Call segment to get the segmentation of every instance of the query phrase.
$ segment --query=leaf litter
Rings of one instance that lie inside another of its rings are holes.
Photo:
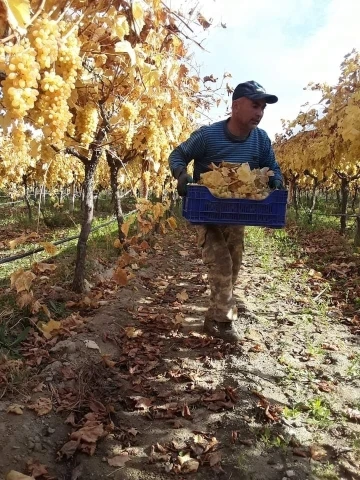
[[[232,351],[231,347],[198,331],[183,331],[183,321],[188,314],[189,300],[206,292],[202,276],[197,270],[191,274],[197,281],[195,289],[189,280],[180,287],[172,273],[165,270],[154,277],[144,277],[143,284],[149,297],[147,303],[128,307],[127,312],[134,322],[127,323],[114,334],[103,333],[102,340],[119,348],[117,355],[107,354],[105,348],[98,362],[85,375],[65,364],[59,371],[64,385],[52,385],[52,400],[43,396],[29,404],[38,415],[53,415],[66,410],[66,423],[70,431],[58,453],[58,459],[71,459],[79,452],[96,457],[99,442],[108,441],[113,435],[122,442],[122,451],[106,457],[107,464],[116,468],[126,468],[126,463],[138,452],[130,447],[143,438],[146,430],[138,427],[116,421],[117,412],[123,410],[139,416],[143,422],[150,421],[167,427],[170,432],[182,432],[196,421],[198,413],[207,412],[208,416],[242,411],[242,392],[225,384],[217,384],[206,369],[222,362]],[[178,475],[195,473],[209,468],[220,474],[229,462],[229,444],[251,449],[259,440],[250,432],[242,428],[227,430],[226,435],[210,431],[196,432],[185,441],[183,435],[174,435],[174,441],[154,443],[148,458],[152,465],[160,464],[163,471]],[[83,318],[75,313],[60,325],[52,338],[43,338],[40,332],[32,334],[24,349],[26,361],[32,366],[49,360],[49,349],[61,338],[81,332],[86,324]],[[263,391],[253,390],[247,400],[251,408],[244,417],[268,428],[278,428],[284,417],[284,405],[273,400]],[[327,459],[327,451],[322,445],[289,442],[294,457],[323,461]],[[329,275],[343,277],[334,267],[309,276],[315,296],[319,291],[317,282],[328,281]],[[328,378],[311,384],[321,392],[330,395],[336,386]],[[341,350],[341,343],[326,340],[318,345],[330,354]],[[344,409],[345,416],[354,424],[359,423],[360,415],[357,408]],[[189,356],[196,355],[196,361],[185,363],[176,358],[176,352],[186,348]],[[174,357],[170,363],[164,365],[166,338],[171,341]],[[261,357],[266,354],[265,345],[255,342],[248,351]],[[179,246],[184,261],[192,262],[192,251],[187,243]],[[355,314],[345,321],[354,332],[358,321]],[[133,259],[122,259],[123,264],[120,268],[126,268],[133,263]],[[103,379],[109,377],[113,383],[113,388],[106,388]],[[97,343],[88,337],[87,341],[95,350],[99,350]],[[159,244],[157,251],[161,260],[166,254]],[[339,268],[343,269],[342,262],[338,262]],[[82,377],[81,384],[75,384]]]

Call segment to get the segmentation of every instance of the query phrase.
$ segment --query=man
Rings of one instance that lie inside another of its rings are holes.
[[[277,189],[283,188],[282,174],[276,161],[269,137],[264,130],[258,128],[267,104],[273,104],[278,101],[278,97],[266,93],[263,87],[253,80],[240,84],[235,88],[232,98],[232,113],[230,118],[201,128],[196,131],[170,154],[169,163],[172,174],[178,181],[177,190],[182,197],[186,195],[188,184],[193,182],[192,177],[187,172],[187,165],[194,159],[194,181],[199,182],[201,173],[208,171],[211,163],[217,164],[223,161],[237,163],[248,162],[251,168],[269,167],[275,174],[269,181],[270,188]],[[244,247],[244,226],[208,225],[198,225],[198,244],[202,249],[203,260],[208,269],[208,277],[210,288],[210,305],[205,317],[204,331],[214,336],[221,337],[229,341],[239,340],[239,332],[235,323],[237,319],[237,306],[232,292],[241,266]]]

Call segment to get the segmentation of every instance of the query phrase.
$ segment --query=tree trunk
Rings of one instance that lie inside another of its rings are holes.
[[[69,210],[70,212],[74,212],[75,200],[75,193],[76,189],[75,186],[75,182],[74,180],[71,184],[70,189],[70,201]]]
[[[107,152],[107,160],[110,170],[110,178],[112,194],[112,198],[114,203],[114,210],[117,221],[118,229],[118,237],[121,243],[125,240],[125,236],[122,231],[122,227],[124,219],[121,202],[121,195],[119,190],[118,177],[118,173],[121,167],[121,163],[111,155],[111,153]]]
[[[95,154],[95,158],[85,164],[85,178],[83,184],[83,217],[80,235],[77,246],[77,254],[75,271],[72,288],[75,292],[80,293],[84,291],[85,283],[85,268],[87,245],[87,241],[90,234],[94,211],[93,191],[94,189],[94,178],[100,155],[97,158]]]
[[[357,202],[358,195],[358,191],[359,189],[358,185],[355,185],[353,199],[352,197],[352,202],[351,209],[352,207],[352,212],[355,212],[355,208],[356,208],[355,206]]]
[[[24,200],[26,204],[28,212],[28,215],[29,221],[32,221],[32,215],[31,206],[29,201],[28,192],[28,186],[27,179],[26,175],[23,176],[24,194]]]
[[[344,235],[346,230],[347,219],[346,214],[347,207],[349,194],[349,180],[345,178],[341,178],[341,212],[342,216],[340,218],[340,234]]]
[[[318,184],[319,183],[317,179],[313,178],[313,185],[310,200],[310,207],[308,217],[308,223],[310,224],[312,223],[313,215],[314,210],[316,205],[317,192]]]
[[[336,190],[336,196],[339,209],[341,206],[341,199],[340,190]]]

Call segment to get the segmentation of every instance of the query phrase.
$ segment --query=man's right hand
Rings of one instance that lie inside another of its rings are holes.
[[[187,173],[186,169],[182,169],[175,178],[177,178],[177,190],[179,195],[182,196],[186,196],[187,192],[187,186],[189,183],[193,183],[193,178]]]

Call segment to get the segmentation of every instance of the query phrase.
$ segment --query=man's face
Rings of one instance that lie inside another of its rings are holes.
[[[232,116],[238,125],[249,129],[250,131],[257,127],[263,117],[266,104],[265,100],[252,100],[245,97],[243,97],[236,100],[232,103]]]

